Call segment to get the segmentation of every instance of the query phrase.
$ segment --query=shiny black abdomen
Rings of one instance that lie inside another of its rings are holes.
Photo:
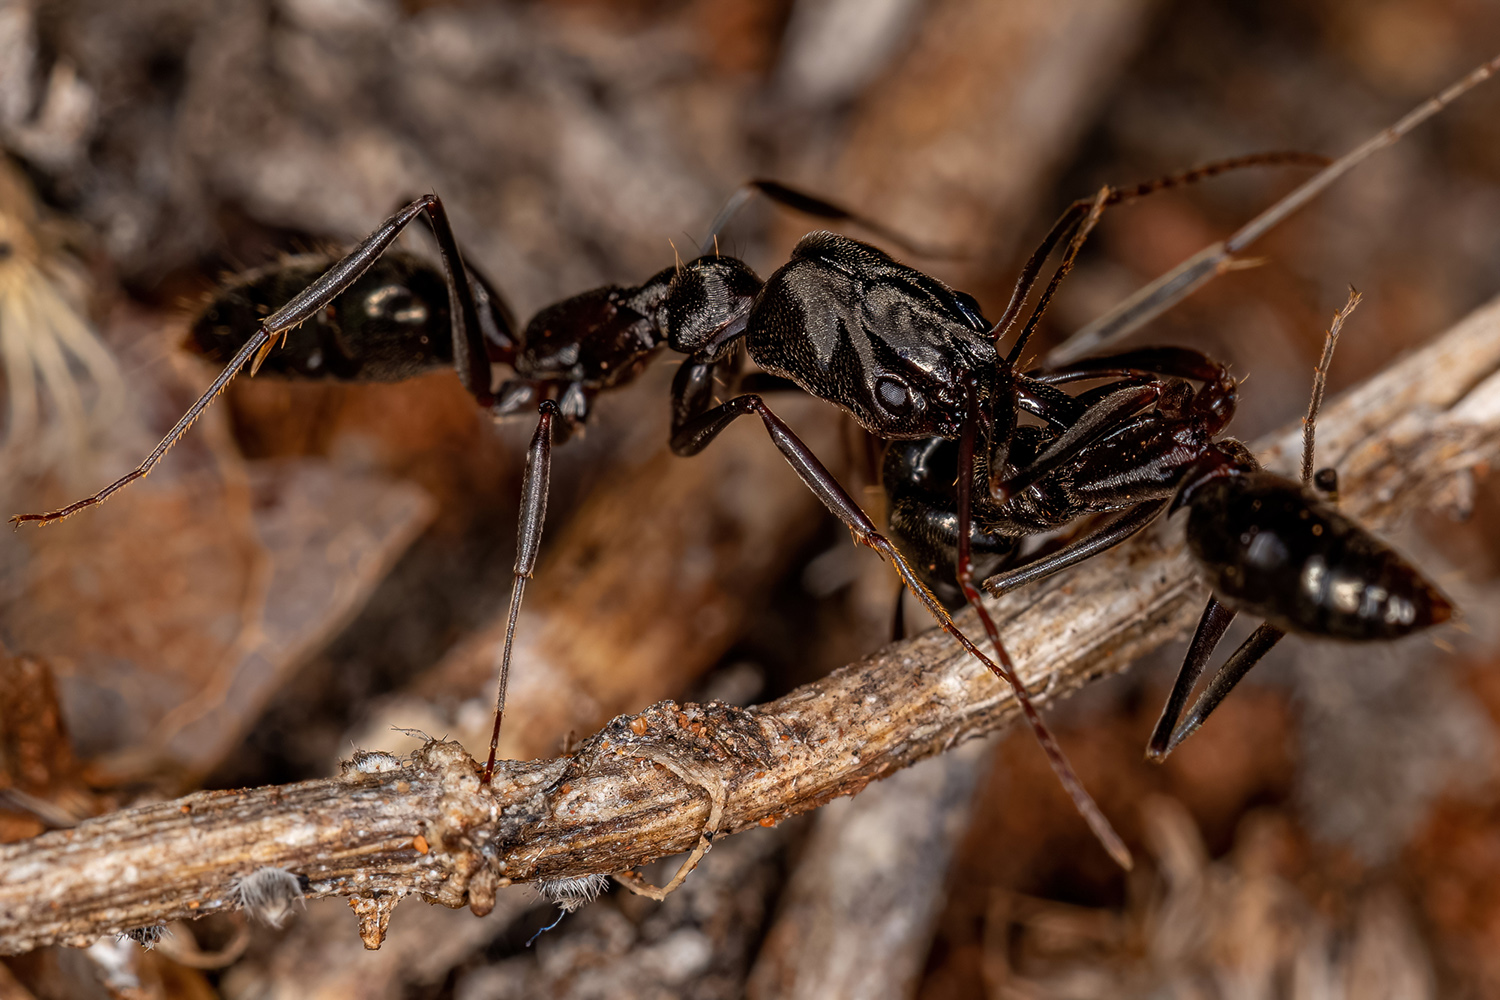
[[[1221,601],[1236,609],[1257,614],[1283,630],[1355,640],[1393,639],[1447,619],[1452,609],[1446,599],[1399,555],[1364,529],[1288,479],[1264,471],[1218,477],[1195,490],[1187,527],[1188,543]]]
[[[397,381],[430,371],[450,369],[454,366],[447,290],[440,271],[412,255],[391,252],[380,258],[344,293],[308,321],[287,333],[285,346],[268,354],[261,371],[292,377],[357,381]],[[221,290],[194,322],[188,345],[216,363],[227,363],[258,329],[263,321],[326,271],[332,260],[322,255],[302,255],[271,267],[246,273]]]

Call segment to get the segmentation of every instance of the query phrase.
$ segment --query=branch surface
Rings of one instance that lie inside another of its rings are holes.
[[[101,817],[0,849],[0,954],[52,944],[86,945],[102,935],[238,907],[236,881],[265,865],[288,869],[304,879],[309,896],[348,896],[367,946],[377,948],[395,903],[407,895],[487,914],[500,885],[626,869],[695,846],[716,798],[724,801],[721,833],[774,824],[1013,720],[1015,702],[994,678],[937,631],[894,645],[773,702],[746,709],[662,702],[635,716],[616,718],[567,758],[503,764],[490,790],[480,788],[477,765],[457,743],[431,742],[408,759],[377,753],[356,754],[341,777],[239,791],[206,792]],[[1500,305],[1499,299],[1329,407],[1319,421],[1319,464],[1339,467],[1344,508],[1376,530],[1388,530],[1412,508],[1461,505],[1474,471],[1500,453]],[[1178,635],[1195,616],[1204,594],[1176,531],[1156,532],[1043,584],[990,603],[1025,679],[1042,703],[1063,697],[1097,677],[1123,670],[1137,655]],[[1295,475],[1301,431],[1294,427],[1260,450],[1270,467]],[[959,623],[977,635],[971,617]]]

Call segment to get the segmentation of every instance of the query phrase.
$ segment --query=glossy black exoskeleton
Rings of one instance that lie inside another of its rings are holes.
[[[1189,454],[1199,457],[1233,412],[1233,381],[1199,353],[1165,349],[1082,363],[1054,372],[1019,372],[1016,363],[1055,288],[1105,205],[1235,166],[1306,160],[1277,154],[1243,158],[1073,205],[1029,260],[998,323],[988,323],[972,298],[864,243],[825,231],[804,237],[785,264],[763,282],[744,262],[716,253],[712,235],[697,259],[654,275],[640,286],[593,289],[542,310],[519,334],[500,294],[464,264],[440,200],[430,194],[405,207],[355,249],[266,317],[270,287],[291,277],[265,272],[226,294],[199,328],[220,356],[237,347],[220,376],[139,469],[89,499],[45,515],[23,515],[20,520],[56,520],[100,501],[147,472],[239,370],[269,361],[278,339],[308,324],[281,364],[287,373],[366,379],[401,377],[451,361],[467,390],[498,418],[535,409],[539,421],[528,451],[513,588],[486,782],[493,772],[517,613],[540,546],[553,446],[586,422],[595,395],[628,380],[664,348],[685,356],[672,385],[671,448],[680,455],[696,454],[738,417],[755,414],[795,472],[860,541],[884,555],[941,626],[1010,687],[1074,803],[1115,858],[1128,867],[1130,854],[1078,781],[1022,686],[975,585],[975,557],[998,565],[1011,557],[1018,539],[1092,511],[1136,507],[1122,521],[1130,533],[1151,519],[1177,487]],[[762,369],[761,382],[779,379],[844,408],[868,432],[895,445],[887,467],[895,530],[929,565],[916,569],[754,390],[716,402],[716,383],[740,386],[740,347]],[[947,596],[975,606],[995,652],[993,661],[961,632],[924,580],[944,584],[933,556],[953,549]],[[436,292],[435,271],[385,253],[401,230],[424,214],[437,237],[445,296]],[[1007,354],[999,350],[1050,253],[1067,240],[1063,261]],[[845,210],[767,181],[748,186],[801,211],[871,225]],[[432,336],[446,303],[449,336],[446,352]],[[1057,386],[1080,379],[1102,383],[1074,397]],[[491,365],[507,366],[514,376],[494,387]],[[739,201],[737,197],[714,224],[715,235]],[[1022,412],[1040,418],[1041,428],[1020,422]],[[945,503],[944,479],[957,485]]]
[[[1161,760],[1201,725],[1240,679],[1288,632],[1350,640],[1392,640],[1449,619],[1452,607],[1439,591],[1399,554],[1301,484],[1262,470],[1243,443],[1216,438],[1233,416],[1237,386],[1224,367],[1196,352],[1179,348],[1153,348],[1076,362],[1065,368],[1016,375],[1019,383],[1053,384],[1087,378],[1110,378],[1108,384],[1075,397],[1072,416],[1054,403],[1033,408],[1051,424],[1018,428],[1010,453],[989,456],[990,489],[972,501],[971,548],[1002,564],[1013,557],[1023,536],[1055,530],[1084,515],[1123,511],[1115,520],[1048,555],[993,576],[984,586],[996,596],[1050,575],[1124,541],[1168,510],[1188,507],[1187,545],[1214,591],[1148,748],[1150,759]],[[953,593],[952,565],[960,558],[960,500],[955,443],[936,438],[891,449],[885,464],[885,486],[897,541],[923,556],[917,565],[939,593]],[[1188,696],[1233,616],[1241,611],[1261,617],[1264,623],[1222,666],[1185,720],[1178,724]],[[1155,389],[1158,398],[1142,413],[1125,406],[1103,421],[1097,416],[1134,385]],[[1069,435],[1082,442],[1059,462]],[[974,475],[982,481],[986,467],[980,460]]]
[[[351,381],[399,381],[431,371],[453,368],[453,353],[447,292],[441,272],[410,254],[391,251],[357,279],[344,294],[286,334],[282,348],[267,357],[261,370],[286,377]],[[334,261],[320,254],[303,254],[234,277],[198,315],[190,332],[190,346],[213,363],[226,364],[277,307],[314,282]]]
[[[1179,500],[1189,507],[1186,535],[1190,549],[1222,603],[1265,619],[1280,630],[1352,640],[1392,640],[1447,619],[1452,611],[1446,599],[1405,560],[1346,516],[1290,479],[1262,471],[1229,471],[1185,486]]]

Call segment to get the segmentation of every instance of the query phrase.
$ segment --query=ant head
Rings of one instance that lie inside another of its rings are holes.
[[[790,261],[770,277],[754,306],[747,347],[752,358],[766,370],[791,378],[814,394],[843,406],[869,431],[885,438],[958,437],[971,405],[988,414],[1003,366],[988,335],[990,327],[972,298],[898,262],[872,246],[827,231],[807,235],[794,250]]]
[[[665,328],[671,348],[678,353],[716,356],[721,347],[742,330],[754,299],[762,287],[762,282],[749,266],[736,258],[715,254],[701,257],[675,270],[664,302]]]

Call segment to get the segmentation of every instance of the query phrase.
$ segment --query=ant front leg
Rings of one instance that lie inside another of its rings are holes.
[[[481,779],[482,784],[489,785],[493,775],[503,718],[515,630],[527,580],[533,576],[540,546],[549,492],[553,425],[559,414],[557,404],[546,399],[538,407],[538,425],[528,448],[518,521],[517,552],[513,569],[514,577],[498,681],[494,722],[487,761]]]
[[[939,601],[920,579],[902,554],[876,527],[869,517],[813,453],[780,418],[775,415],[757,394],[745,394],[731,399],[687,421],[675,431],[671,443],[673,452],[684,457],[698,454],[738,417],[753,413],[760,417],[773,442],[804,483],[851,532],[858,543],[868,546],[890,560],[905,584],[927,608],[942,628],[955,638],[966,650],[999,676],[1006,677],[1006,673],[959,630]]]
[[[55,511],[39,514],[20,514],[11,518],[13,523],[33,521],[46,525],[98,504],[136,480],[144,478],[248,363],[252,377],[275,345],[276,338],[314,316],[357,281],[412,221],[425,212],[437,239],[449,295],[455,366],[464,385],[482,406],[491,403],[489,358],[476,302],[452,229],[439,197],[429,193],[400,210],[314,282],[270,316],[244,344],[208,388],[137,468],[92,496]],[[487,289],[484,297],[498,301]]]

